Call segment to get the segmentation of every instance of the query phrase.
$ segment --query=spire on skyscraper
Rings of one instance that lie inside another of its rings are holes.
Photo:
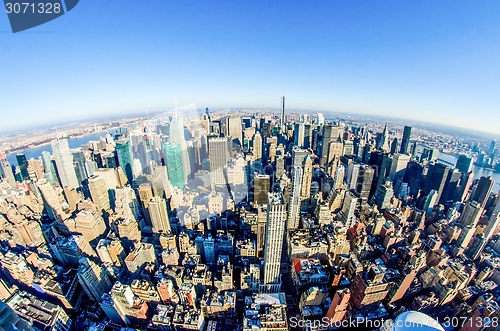
[[[280,126],[282,130],[284,129],[285,119],[285,96],[286,95],[282,94],[281,101],[281,113]]]

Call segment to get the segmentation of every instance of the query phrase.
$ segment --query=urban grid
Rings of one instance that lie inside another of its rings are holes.
[[[500,154],[495,141],[483,143],[423,131],[415,127],[383,123],[364,125],[317,113],[288,112],[282,95],[279,112],[202,111],[188,115],[176,110],[162,116],[145,117],[111,126],[99,140],[90,141],[81,148],[71,149],[67,139],[56,133],[39,157],[29,159],[21,152],[15,154],[17,165],[8,160],[9,152],[0,155],[0,319],[1,330],[136,330],[167,331],[202,330],[276,331],[295,330],[419,330],[500,330],[500,191],[492,176],[478,176],[474,169],[488,169],[490,175],[500,171]],[[398,323],[413,324],[413,328],[397,328]],[[439,158],[445,154],[452,157],[453,162]]]

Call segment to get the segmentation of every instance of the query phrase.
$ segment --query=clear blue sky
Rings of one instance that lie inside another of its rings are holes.
[[[286,93],[288,107],[298,109],[345,111],[418,119],[500,133],[500,1],[400,1],[351,1],[249,1],[81,0],[78,6],[61,18],[24,32],[12,34],[6,14],[0,13],[0,120],[0,132],[15,127],[45,123],[53,123],[110,113],[123,113],[148,109],[152,111],[172,109],[175,96],[179,105],[195,103],[198,108],[241,107],[279,107],[281,93]]]

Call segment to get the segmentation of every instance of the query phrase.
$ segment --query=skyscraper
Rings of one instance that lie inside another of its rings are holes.
[[[21,174],[23,180],[28,180],[30,179],[28,171],[28,163],[25,155],[21,153],[20,153],[16,155],[16,157],[19,167]]]
[[[73,157],[69,148],[68,141],[65,139],[55,139],[57,140],[52,140],[51,144],[55,162],[57,167],[59,178],[63,187],[79,188],[80,187],[73,164]]]
[[[304,123],[295,123],[294,126],[294,144],[299,147],[302,148],[304,147],[304,140],[305,128]]]
[[[191,174],[191,163],[189,157],[186,140],[184,133],[184,128],[183,119],[182,115],[178,116],[176,111],[176,116],[172,121],[170,125],[170,129],[169,142],[178,144],[180,148],[180,152],[182,160],[183,173],[184,177],[184,183],[186,183],[188,178]]]
[[[164,198],[158,197],[154,197],[149,200],[148,207],[152,225],[152,229],[154,233],[165,233],[170,232],[171,228],[167,211],[166,202]]]
[[[253,160],[255,171],[259,172],[259,174],[262,170],[263,158],[263,145],[261,133],[257,131],[254,135],[252,144],[253,148]]]
[[[186,177],[184,173],[183,161],[182,154],[181,146],[176,143],[166,143],[162,145],[165,157],[165,162],[167,169],[168,177],[172,185],[180,189],[183,189],[186,183]]]
[[[398,180],[403,178],[408,164],[410,160],[410,156],[405,154],[394,154],[393,159],[389,176],[395,184]]]
[[[234,141],[241,146],[242,144],[242,128],[241,119],[239,115],[235,114],[229,116],[228,121],[228,131],[229,135],[233,140]]]
[[[78,150],[72,152],[74,166],[76,175],[79,183],[81,183],[89,177],[87,173],[86,166],[86,161],[84,153],[80,150]]]
[[[132,168],[132,163],[133,157],[132,150],[130,144],[130,139],[121,139],[116,141],[115,142],[115,149],[117,153],[118,161],[119,164],[122,168],[130,185],[134,178]]]
[[[386,122],[384,129],[382,133],[378,134],[377,147],[377,149],[387,152],[389,151],[388,132],[388,125]]]
[[[429,166],[428,172],[425,177],[424,184],[422,190],[422,197],[428,195],[431,190],[436,190],[437,193],[436,200],[439,201],[443,191],[450,169],[449,167],[439,163],[434,163]]]
[[[374,174],[374,169],[367,165],[361,165],[359,169],[357,178],[356,191],[359,195],[360,203],[362,207],[368,204],[369,196],[370,191],[373,180]]]
[[[3,178],[8,182],[10,186],[14,187],[16,182],[11,166],[8,161],[5,154],[1,154],[0,157],[0,164],[1,170],[3,174]]]
[[[45,172],[45,177],[50,184],[55,187],[60,185],[57,176],[53,160],[51,154],[47,151],[43,151],[41,154],[41,158],[43,167]]]
[[[328,162],[328,157],[330,146],[330,142],[337,141],[342,141],[344,130],[343,126],[332,125],[331,124],[323,126],[323,138],[321,152],[320,166],[325,166]]]
[[[401,143],[400,152],[400,154],[408,154],[409,152],[409,145],[412,127],[408,126],[405,126]]]
[[[88,179],[88,185],[90,193],[92,200],[96,205],[100,212],[105,211],[110,211],[110,199],[107,186],[105,180],[99,176],[93,176]]]
[[[491,140],[490,146],[488,152],[488,154],[493,154],[495,151],[496,146],[496,142],[494,139],[492,142]]]
[[[492,176],[484,177],[485,176],[481,177],[476,187],[473,191],[473,192],[471,199],[472,200],[477,202],[482,206],[480,207],[484,208],[487,202],[492,190],[494,183]]]
[[[270,176],[268,175],[264,175],[256,173],[254,174],[253,189],[253,198],[254,204],[258,204],[256,205],[262,204],[262,205],[267,203],[267,199],[270,188],[271,183]]]
[[[284,131],[285,121],[285,95],[282,95],[281,100],[281,109],[280,126],[281,130]]]
[[[300,218],[301,196],[302,169],[299,165],[293,168],[292,174],[291,189],[289,199],[287,218],[287,230],[297,229],[299,225]]]
[[[229,146],[227,138],[222,137],[220,138],[213,138],[209,139],[209,150],[210,172],[211,178],[213,183],[217,186],[225,186],[227,183],[225,176],[226,167],[229,160],[229,152],[228,148]]]
[[[470,226],[474,227],[476,226],[483,211],[483,209],[480,204],[475,201],[468,201],[465,205],[460,217],[460,225],[463,227]]]
[[[99,302],[103,294],[108,292],[112,289],[112,284],[103,268],[95,263],[91,260],[87,258],[82,258],[79,265],[77,275],[80,283],[90,299]]]
[[[270,193],[268,196],[267,215],[265,236],[264,259],[264,284],[268,292],[277,292],[281,289],[280,269],[283,247],[283,242],[285,229],[286,215],[286,206],[283,195],[282,193]]]
[[[457,159],[456,166],[456,167],[462,174],[466,174],[470,171],[471,171],[473,160],[472,158],[466,155],[462,154],[460,154]]]

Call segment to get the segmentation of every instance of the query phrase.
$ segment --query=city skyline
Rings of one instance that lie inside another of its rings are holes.
[[[311,1],[194,2],[94,0],[5,0],[6,15],[0,17],[0,210],[0,330],[109,331],[137,330],[154,331],[296,331],[353,329],[371,331],[421,330],[454,331],[500,330],[500,93],[500,2],[430,1],[411,2]]]
[[[95,3],[83,2],[69,14],[48,24],[17,34],[2,33],[2,48],[7,50],[0,55],[5,77],[0,84],[3,104],[0,112],[10,120],[0,125],[0,131],[25,125],[77,120],[104,114],[124,114],[149,109],[150,113],[172,108],[175,97],[181,105],[194,102],[202,108],[253,108],[280,109],[279,94],[287,95],[287,108],[354,113],[414,119],[497,133],[498,82],[495,78],[500,68],[495,56],[499,50],[498,38],[500,27],[497,19],[500,5],[494,2],[483,3],[481,7],[463,2],[405,4],[390,2],[381,4],[339,3],[277,3],[202,5],[190,3],[158,5],[153,2],[135,3],[119,6],[111,1],[99,3],[100,13],[94,13]],[[0,21],[0,31],[8,31],[8,21],[5,15]],[[116,12],[111,19],[104,12]]]
[[[23,154],[14,155],[19,166],[9,164],[6,154],[0,155],[0,238],[0,297],[7,303],[9,315],[26,322],[36,315],[36,321],[67,331],[70,326],[83,330],[106,325],[117,331],[123,326],[147,330],[160,328],[208,331],[220,326],[230,330],[304,330],[303,323],[355,323],[359,329],[374,331],[388,330],[372,324],[392,318],[394,323],[406,316],[433,319],[438,330],[468,331],[468,324],[485,310],[500,317],[500,307],[497,302],[500,280],[500,155],[495,139],[486,144],[408,126],[390,129],[386,122],[326,121],[323,115],[285,112],[287,118],[259,114],[207,111],[203,114],[166,116],[157,121],[138,118],[123,123],[113,122],[114,133],[96,134],[85,137],[86,145],[72,150],[67,139],[54,139],[51,143],[52,153],[44,151],[38,160]],[[54,318],[45,320],[38,312],[51,307]],[[445,319],[461,312],[460,325]]]

